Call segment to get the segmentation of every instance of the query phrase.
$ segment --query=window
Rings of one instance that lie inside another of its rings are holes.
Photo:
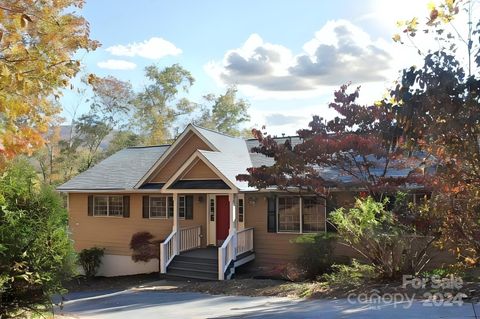
[[[179,199],[178,207],[179,213],[179,218],[181,219],[185,219],[186,209],[186,203],[185,196],[180,196]],[[172,200],[173,202],[173,197]]]
[[[111,216],[123,216],[123,196],[109,196],[108,215]]]
[[[150,197],[150,218],[161,218],[166,219],[167,217],[167,197],[161,196],[163,197],[152,197],[154,196]]]
[[[239,198],[238,201],[238,216],[239,222],[243,223],[244,221],[244,200],[243,198]]]
[[[287,197],[278,197],[277,218],[277,232],[304,233],[309,233],[325,231],[325,223],[326,213],[324,201],[313,197],[303,197],[303,198],[291,196]]]
[[[299,197],[278,197],[278,232],[300,232],[300,214]]]
[[[210,221],[215,221],[215,200],[216,199],[212,198],[210,200]]]
[[[305,232],[317,232],[325,230],[325,208],[323,204],[319,202],[316,198],[312,197],[308,198],[302,198],[302,216],[303,214],[302,222],[303,220],[302,231]]]
[[[103,195],[101,196],[94,196],[94,205],[93,216],[114,216],[123,217],[123,196],[111,196]]]
[[[150,218],[158,218],[162,219],[173,218],[173,213],[174,205],[172,196],[150,196],[150,215],[149,213]],[[186,205],[185,196],[179,196],[178,208],[179,212],[179,219],[185,219]]]

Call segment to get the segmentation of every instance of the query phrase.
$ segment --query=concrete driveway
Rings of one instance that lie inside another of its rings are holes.
[[[146,319],[219,318],[297,318],[301,319],[312,318],[328,319],[333,318],[367,318],[371,319],[380,318],[394,319],[417,318],[421,319],[436,318],[453,318],[457,319],[476,318],[476,313],[480,315],[480,306],[465,303],[461,306],[448,306],[427,307],[418,301],[414,301],[409,309],[405,309],[406,303],[372,305],[366,304],[353,304],[346,299],[334,300],[294,300],[285,298],[267,297],[217,296],[199,293],[124,290],[126,291],[83,292],[67,294],[63,310],[57,309],[56,313],[69,315],[82,318],[123,318],[127,319],[136,318]]]

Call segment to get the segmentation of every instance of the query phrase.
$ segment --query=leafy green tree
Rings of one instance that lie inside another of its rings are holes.
[[[146,77],[150,82],[137,96],[135,100],[136,112],[136,122],[140,132],[145,135],[145,140],[147,144],[159,144],[164,143],[171,139],[175,130],[175,122],[180,117],[188,114],[192,112],[197,108],[197,104],[190,102],[186,97],[179,97],[183,93],[187,93],[189,89],[194,83],[194,79],[190,72],[186,70],[178,64],[173,65],[159,70],[158,66],[152,65],[145,68]]]
[[[104,153],[104,157],[107,157],[127,147],[137,146],[141,146],[143,143],[143,138],[139,135],[131,131],[127,130],[122,130],[124,131],[119,131],[115,132],[112,139],[109,143],[107,148]]]
[[[81,140],[80,141],[81,145],[85,147],[86,155],[83,167],[79,168],[81,172],[89,168],[96,162],[98,154],[99,149],[102,142],[108,134],[112,131],[112,127],[107,124],[101,117],[94,113],[89,113],[81,116],[78,120],[75,125],[75,130],[79,133],[77,138]]]
[[[246,132],[240,128],[241,124],[249,121],[250,117],[248,113],[249,103],[243,99],[237,99],[237,90],[235,86],[232,86],[227,89],[225,93],[218,96],[211,94],[205,96],[205,100],[212,106],[205,106],[200,117],[196,122],[201,126],[234,136],[245,135]]]
[[[75,256],[72,244],[68,236],[67,223],[67,214],[60,196],[51,188],[40,183],[34,170],[26,160],[20,159],[11,162],[0,177],[0,317],[9,317],[20,314],[25,310],[36,310],[41,307],[51,307],[50,298],[52,294],[63,292],[62,281],[69,278],[73,273],[75,261]]]
[[[91,99],[92,101],[90,112],[96,114],[106,124],[113,129],[119,129],[129,125],[129,120],[132,116],[133,108],[133,102],[135,98],[131,83],[129,82],[122,81],[112,76],[101,77],[91,76],[83,81],[87,82],[90,86],[93,94]]]
[[[73,157],[80,155],[81,166],[74,168],[77,172],[85,170],[89,168],[99,160],[103,158],[101,146],[107,136],[117,129],[121,129],[129,123],[128,119],[131,118],[133,109],[132,102],[134,98],[134,94],[131,84],[120,80],[112,76],[100,77],[91,75],[82,81],[88,84],[92,91],[91,104],[89,112],[75,119],[70,139],[59,145],[66,147],[60,155],[68,155],[67,159],[73,155]]]
[[[420,238],[414,235],[414,229],[397,222],[397,216],[387,209],[388,199],[378,203],[371,196],[364,199],[357,199],[353,208],[347,210],[340,208],[331,213],[330,218],[336,228],[341,239],[340,243],[351,248],[363,259],[373,266],[380,276],[387,278],[397,278],[404,274],[418,274],[430,262],[429,249],[434,241],[434,237]]]

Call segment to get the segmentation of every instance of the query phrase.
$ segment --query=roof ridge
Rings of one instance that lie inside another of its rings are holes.
[[[298,135],[290,135],[288,136],[274,136],[271,138],[276,139],[294,138],[300,138],[300,136]],[[258,139],[256,138],[247,138],[249,139],[245,139],[245,141],[258,141]]]
[[[197,128],[203,129],[211,132],[214,133],[225,136],[231,138],[237,139],[241,139],[244,140],[240,137],[237,137],[221,132],[208,128],[203,127],[196,124],[192,122],[191,125]]]
[[[147,148],[164,147],[171,146],[171,144],[161,144],[159,145],[154,145],[138,146],[130,146],[124,148],[126,149],[136,149]]]

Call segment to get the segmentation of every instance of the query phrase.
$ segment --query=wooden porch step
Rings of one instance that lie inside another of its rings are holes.
[[[198,250],[197,251],[189,252],[175,256],[174,258],[167,268],[167,275],[171,276],[188,278],[206,280],[218,280],[218,260],[213,258],[204,258],[205,252]]]
[[[218,263],[217,259],[202,258],[198,257],[193,257],[182,255],[178,255],[174,257],[174,261],[180,261],[196,263],[206,264],[213,265],[217,265],[218,267]]]
[[[189,261],[175,260],[175,259],[170,263],[169,268],[176,268],[187,269],[200,270],[218,272],[218,263],[216,264],[210,264],[193,261]]]
[[[206,280],[218,280],[218,273],[214,272],[214,273],[203,272],[194,270],[172,269],[171,270],[169,266],[169,270],[167,271],[167,275],[171,276],[188,278]]]

